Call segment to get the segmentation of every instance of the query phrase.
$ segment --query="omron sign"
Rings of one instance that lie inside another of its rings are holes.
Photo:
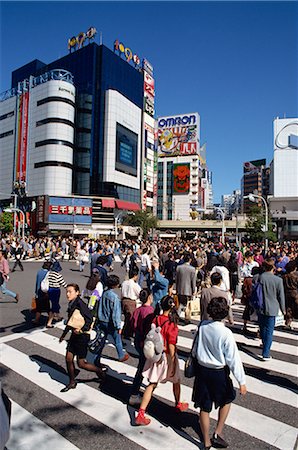
[[[171,128],[177,126],[181,126],[185,125],[186,126],[193,125],[197,124],[197,116],[194,114],[190,114],[192,115],[177,116],[161,118],[159,119],[158,124],[159,128]]]

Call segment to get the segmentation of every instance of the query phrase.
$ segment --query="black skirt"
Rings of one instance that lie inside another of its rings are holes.
[[[71,352],[72,354],[77,356],[80,359],[85,359],[87,355],[88,349],[88,343],[90,339],[90,335],[86,333],[80,334],[76,334],[72,332],[71,336],[68,342],[67,349],[67,351]]]
[[[196,372],[194,385],[192,399],[196,408],[200,408],[202,411],[211,412],[213,403],[216,409],[232,402],[236,398],[236,393],[233,387],[232,381],[229,375],[230,371],[227,366],[221,369],[213,369],[204,367],[197,364],[196,367]]]
[[[49,313],[50,309],[50,305],[48,293],[42,292],[40,288],[38,292],[38,296],[36,299],[36,312],[43,313],[41,312],[45,312]]]

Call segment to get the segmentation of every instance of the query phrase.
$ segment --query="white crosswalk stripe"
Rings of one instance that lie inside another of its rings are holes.
[[[34,329],[34,330],[0,338],[1,363],[10,370],[57,398],[65,402],[145,449],[167,449],[200,448],[199,437],[195,438],[183,431],[167,426],[151,416],[152,422],[148,428],[132,427],[134,411],[121,401],[82,382],[76,389],[63,394],[59,391],[67,382],[67,376],[49,365],[36,361],[31,357],[11,345],[15,339],[25,342],[35,344],[61,357],[65,355],[65,342],[59,345],[58,338],[48,333],[46,329]],[[245,407],[245,398],[240,403],[232,405],[231,412],[227,420],[227,425],[264,443],[264,448],[278,448],[284,450],[293,450],[297,439],[297,428],[266,414]],[[7,446],[8,450],[29,450],[33,449],[43,450],[43,446],[34,444],[41,440],[40,435],[50,436],[48,442],[53,443],[56,449],[67,450],[79,448],[51,428],[14,401],[11,438]],[[249,392],[268,402],[277,401],[282,405],[294,408],[298,406],[297,391],[281,385],[277,385],[251,375],[247,375],[247,387]],[[285,378],[290,377],[297,377],[297,365],[277,358],[265,363],[245,352],[240,350],[241,358],[244,364],[256,370],[264,369]],[[131,383],[136,370],[132,365],[103,357],[102,362],[109,366],[109,376],[127,384]],[[297,356],[296,335],[275,330],[273,335],[285,338],[285,342],[273,342],[272,350],[287,358]],[[187,337],[179,335],[178,347],[185,351],[190,349],[196,328],[194,324],[178,327],[187,333]],[[173,403],[172,387],[170,383],[158,385],[156,396],[163,401]],[[234,332],[236,343],[247,345],[252,354],[259,346],[259,340],[249,338]],[[192,389],[186,385],[181,386],[181,399],[190,402],[190,411],[196,411],[191,400]],[[32,423],[32,432],[25,438],[19,430],[19,424],[21,423]],[[179,358],[180,369],[184,369],[184,360]],[[211,415],[212,419],[217,419],[217,411],[212,411]],[[63,324],[59,323],[58,328],[63,328]],[[237,388],[236,379],[232,381]]]

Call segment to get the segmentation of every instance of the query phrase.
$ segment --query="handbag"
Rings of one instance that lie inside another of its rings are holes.
[[[105,338],[105,333],[103,330],[99,329],[96,334],[95,338],[89,341],[88,344],[88,348],[91,353],[97,354],[99,351],[102,344],[102,342]]]
[[[82,260],[84,263],[88,263],[89,262],[89,258],[88,255],[84,255],[82,259]]]
[[[42,291],[42,292],[47,293],[49,290],[49,271],[48,271],[45,276],[43,280],[42,279],[40,287]]]
[[[186,317],[190,317],[192,319],[199,320],[200,316],[200,301],[199,297],[195,296],[190,300],[188,301],[186,306],[185,315]]]
[[[192,346],[191,351],[185,362],[184,372],[184,376],[187,378],[192,378],[195,376],[196,356],[196,352],[198,343],[199,333],[199,326],[195,337]]]
[[[67,323],[67,327],[68,326],[72,328],[81,330],[80,329],[85,325],[85,320],[81,313],[79,309],[75,309],[72,314]]]

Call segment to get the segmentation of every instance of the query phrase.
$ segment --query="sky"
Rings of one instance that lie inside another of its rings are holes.
[[[206,143],[208,168],[213,172],[214,201],[219,202],[222,194],[227,194],[240,188],[243,162],[266,157],[269,164],[273,157],[273,121],[275,117],[298,117],[297,61],[298,49],[298,3],[285,1],[247,2],[207,2],[158,2],[94,2],[79,1],[65,2],[40,2],[0,2],[1,69],[0,92],[10,89],[11,71],[35,59],[48,63],[67,54],[67,42],[69,38],[93,26],[99,30],[95,41],[99,44],[99,31],[105,45],[113,50],[113,40],[118,39],[142,58],[147,58],[154,67],[156,98],[156,116],[162,116],[198,112],[201,118],[201,144]]]

